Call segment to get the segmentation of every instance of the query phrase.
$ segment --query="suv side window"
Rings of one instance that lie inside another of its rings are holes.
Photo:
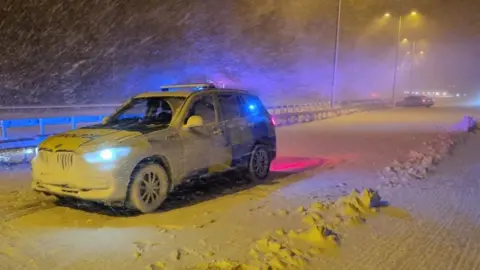
[[[242,98],[242,110],[244,114],[245,115],[249,115],[253,116],[258,115],[264,115],[268,113],[268,112],[258,97],[250,95],[242,95],[241,100]]]
[[[184,121],[186,123],[189,117],[195,115],[200,116],[203,118],[204,124],[208,124],[213,123],[216,121],[214,104],[212,95],[204,95],[195,100],[193,104],[192,104],[190,108],[187,116]]]
[[[221,112],[222,112],[223,120],[229,120],[243,116],[242,115],[241,106],[238,95],[233,94],[220,94],[218,95]]]

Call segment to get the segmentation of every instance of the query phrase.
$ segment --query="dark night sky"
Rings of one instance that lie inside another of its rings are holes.
[[[108,102],[114,98],[121,99],[146,89],[157,88],[162,84],[210,79],[219,80],[255,91],[271,100],[280,95],[308,99],[327,92],[330,84],[335,22],[335,0],[201,0],[145,0],[131,1],[107,0],[2,0],[0,6],[0,52],[0,102],[11,104],[42,103],[72,103],[98,101]],[[479,67],[475,60],[479,55],[480,26],[479,1],[425,0],[410,1],[344,0],[340,70],[341,88],[348,95],[365,96],[373,90],[380,91],[389,87],[395,36],[395,25],[373,31],[367,31],[375,19],[386,11],[405,14],[412,8],[417,8],[424,18],[421,26],[406,26],[404,35],[423,40],[428,57],[417,70],[421,79],[416,82],[419,87],[441,87],[447,84],[457,84],[469,89],[479,85]]]

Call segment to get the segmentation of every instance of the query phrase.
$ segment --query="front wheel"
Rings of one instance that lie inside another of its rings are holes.
[[[163,167],[155,163],[146,163],[140,165],[138,169],[133,173],[128,196],[128,207],[143,213],[150,213],[158,209],[166,198],[167,197],[169,182],[168,174]]]
[[[254,181],[259,181],[264,180],[268,177],[270,170],[271,161],[271,156],[267,147],[263,145],[256,145],[250,155],[247,170],[247,176],[249,180]]]
[[[76,199],[68,197],[58,195],[54,195],[56,198],[56,202],[61,205],[69,205],[76,201]]]

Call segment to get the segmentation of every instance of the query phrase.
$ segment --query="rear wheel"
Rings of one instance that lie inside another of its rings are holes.
[[[166,198],[167,197],[169,182],[169,178],[167,173],[163,167],[155,163],[146,163],[140,165],[138,169],[133,173],[131,183],[129,189],[128,200],[127,204],[129,208],[145,213],[149,213],[158,209]]]
[[[249,159],[246,173],[249,180],[254,181],[258,181],[265,180],[268,176],[270,171],[271,157],[268,148],[264,145],[256,145],[250,155]]]

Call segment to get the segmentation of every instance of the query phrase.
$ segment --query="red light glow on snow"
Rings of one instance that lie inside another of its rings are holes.
[[[279,157],[273,161],[270,167],[272,171],[298,171],[305,170],[310,168],[317,167],[324,165],[327,161],[327,159],[321,158],[312,158],[290,157]]]

